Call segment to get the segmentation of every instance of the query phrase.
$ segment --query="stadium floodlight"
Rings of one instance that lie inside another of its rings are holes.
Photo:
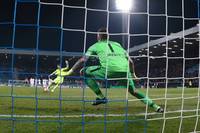
[[[116,0],[116,7],[118,10],[122,10],[121,11],[126,13],[130,11],[132,7],[133,1],[134,0]]]
[[[193,45],[192,44],[194,43],[190,42],[185,42],[185,44]]]
[[[174,45],[174,47],[178,47],[178,45]]]

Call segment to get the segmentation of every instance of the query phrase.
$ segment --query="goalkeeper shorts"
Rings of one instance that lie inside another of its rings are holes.
[[[83,71],[85,75],[86,78],[95,78],[97,80],[102,80],[116,78],[123,86],[127,87],[128,84],[129,91],[133,91],[135,88],[134,82],[132,76],[133,75],[129,72],[125,72],[111,71],[107,71],[106,73],[106,69],[101,67],[102,66],[89,66],[91,67],[86,67]]]

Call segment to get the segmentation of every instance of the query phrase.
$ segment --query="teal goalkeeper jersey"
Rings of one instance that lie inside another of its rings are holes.
[[[89,48],[86,53],[87,56],[97,56],[99,59],[101,66],[101,67],[105,68],[109,71],[126,72],[127,72],[128,68],[128,62],[127,53],[122,47],[119,43],[112,41],[100,41],[94,44],[90,47]]]

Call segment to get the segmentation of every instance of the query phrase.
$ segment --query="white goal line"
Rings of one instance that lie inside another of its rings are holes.
[[[154,112],[152,113],[145,113],[129,114],[91,114],[75,115],[16,115],[6,114],[2,114],[1,113],[0,118],[13,118],[11,117],[18,118],[74,118],[91,117],[116,117],[135,116],[151,116],[161,114],[163,113],[158,113]],[[179,118],[182,116],[171,117],[165,117],[165,119],[162,115],[161,117],[151,118],[146,117],[148,118],[145,120],[151,120],[168,119],[174,119]],[[174,111],[170,111],[164,113],[166,114],[178,113],[183,112],[196,112],[197,110],[178,110]],[[185,115],[187,116],[183,116],[181,117],[183,118],[198,117],[198,115],[191,115],[189,116]],[[199,110],[197,111],[200,111],[200,108]]]

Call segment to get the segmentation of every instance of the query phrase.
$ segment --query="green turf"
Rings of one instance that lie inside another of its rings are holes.
[[[129,94],[128,97],[129,101],[127,105],[126,99],[126,89],[103,89],[102,90],[107,96],[110,101],[107,105],[92,106],[90,101],[95,99],[95,96],[90,89],[73,88],[73,89],[66,88],[62,90],[58,89],[53,93],[45,93],[41,88],[21,87],[16,87],[12,88],[10,87],[0,86],[0,131],[3,133],[11,132],[13,131],[17,133],[30,133],[34,132],[49,133],[59,132],[76,133],[83,132],[88,133],[92,133],[96,132],[100,133],[104,132],[115,133],[129,132],[134,133],[141,133],[145,132],[150,133],[158,133],[163,131],[166,133],[175,133],[177,132],[186,133],[194,131],[196,120],[199,119],[196,111],[184,112],[175,112],[182,109],[187,110],[192,110],[197,109],[198,99],[198,88],[186,88],[184,91],[179,88],[170,88],[166,90],[164,89],[151,89],[147,92],[143,89],[138,90],[148,94],[150,98],[154,99],[155,102],[163,106],[167,103],[166,111],[175,111],[164,115],[155,113],[154,110],[150,108],[147,109],[147,113],[152,113],[145,118],[146,106]],[[99,115],[99,117],[89,116],[82,117],[82,114],[89,115]],[[198,124],[196,130],[200,132],[200,124]],[[18,115],[13,117],[2,115],[9,115],[11,114]],[[182,95],[184,93],[184,100],[183,102]],[[33,117],[36,115],[44,117]],[[121,116],[128,113],[128,116]],[[85,97],[83,103],[83,93]],[[170,99],[166,100],[165,101],[165,97]],[[59,115],[62,117],[54,117]],[[183,120],[180,116],[184,116]],[[105,114],[110,115],[112,116],[106,116]],[[199,110],[198,114],[200,114]]]

